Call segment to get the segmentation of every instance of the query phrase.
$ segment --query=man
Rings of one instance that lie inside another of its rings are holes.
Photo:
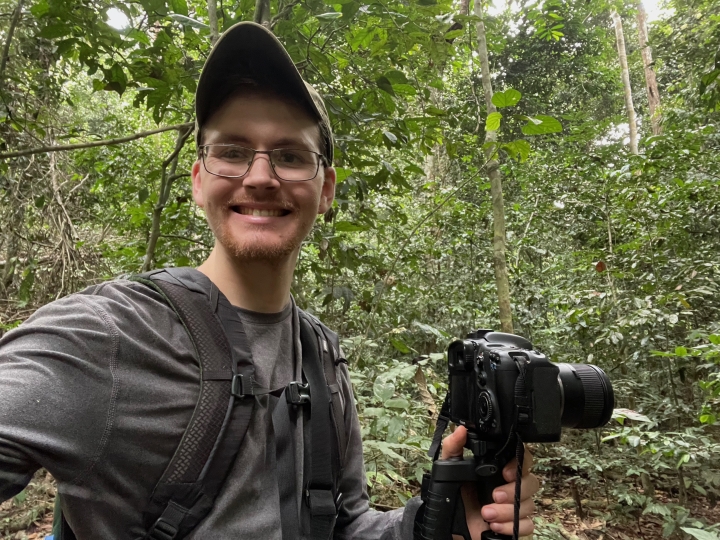
[[[144,538],[143,511],[188,425],[198,397],[200,375],[192,341],[174,311],[156,291],[138,282],[119,280],[98,285],[45,306],[0,341],[0,501],[20,491],[39,467],[44,467],[57,479],[65,517],[78,539]],[[227,31],[209,56],[199,82],[196,99],[198,158],[192,169],[193,197],[204,212],[217,241],[209,257],[190,277],[200,286],[216,285],[240,316],[252,354],[257,385],[267,388],[280,388],[303,377],[298,315],[289,291],[300,246],[317,217],[332,206],[335,184],[332,135],[326,111],[319,95],[303,81],[283,47],[269,31],[252,23],[240,23]],[[276,438],[269,399],[259,397],[237,456],[209,513],[187,538],[238,539],[313,538],[307,523],[303,488],[311,455],[304,444],[302,415],[291,429],[295,478],[280,477],[277,471]],[[419,501],[414,499],[403,509],[383,514],[369,509],[363,465],[360,431],[347,370],[341,363],[338,380],[347,439],[340,489],[343,493],[334,538],[410,539]],[[509,484],[495,490],[495,503],[480,510],[472,498],[467,498],[468,524],[475,538],[489,526],[505,534],[511,533],[515,471],[511,464],[504,473]],[[539,488],[536,478],[528,473],[523,480],[521,535],[531,532],[532,494]],[[281,515],[281,501],[293,496],[300,514],[297,529],[289,530]],[[461,427],[444,441],[443,458],[461,455],[466,432]]]

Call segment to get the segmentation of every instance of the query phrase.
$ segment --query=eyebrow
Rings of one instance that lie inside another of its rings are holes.
[[[242,145],[252,147],[253,144],[249,138],[243,135],[218,133],[212,142],[208,142],[205,144],[220,144],[229,143]],[[313,148],[301,139],[289,137],[282,137],[282,138],[274,140],[272,144],[273,148],[282,148],[295,147],[299,149],[303,149],[315,151]]]

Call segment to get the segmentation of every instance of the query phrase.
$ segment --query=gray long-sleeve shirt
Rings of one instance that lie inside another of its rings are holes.
[[[173,310],[153,291],[137,282],[119,281],[98,285],[42,307],[26,322],[0,339],[0,502],[22,490],[39,467],[44,467],[57,479],[68,521],[80,540],[101,538],[134,539],[142,533],[142,513],[153,489],[174,452],[192,415],[199,390],[199,369],[190,339]],[[269,416],[261,406],[233,467],[211,513],[193,533],[193,538],[234,539],[245,537],[279,538],[279,504],[276,474],[264,448],[273,442],[267,439]],[[335,539],[410,539],[418,500],[414,498],[404,510],[382,513],[369,509],[362,456],[362,442],[349,376],[343,365],[339,378],[348,440],[344,472],[340,486],[345,501],[335,530]],[[298,359],[297,313],[293,310],[294,357]],[[303,466],[298,464],[297,486],[302,486]],[[297,373],[298,364],[279,374]],[[274,367],[267,371],[271,381],[277,374]],[[264,355],[250,344],[255,357]],[[302,450],[302,435],[296,443]]]

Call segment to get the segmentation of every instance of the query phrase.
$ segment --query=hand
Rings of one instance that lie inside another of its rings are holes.
[[[512,535],[513,529],[515,482],[517,462],[514,458],[503,470],[503,477],[509,483],[495,489],[493,493],[494,504],[489,504],[481,508],[475,492],[471,483],[465,484],[462,488],[462,493],[468,528],[473,540],[479,540],[482,532],[490,528],[494,531],[503,534]],[[525,536],[531,534],[535,525],[529,517],[536,510],[532,497],[539,489],[539,482],[536,476],[528,472],[532,465],[532,454],[525,448],[522,477],[519,531],[519,536]],[[443,440],[441,459],[448,459],[452,457],[462,456],[467,434],[466,427],[461,426]],[[455,540],[463,540],[458,535],[452,535]]]

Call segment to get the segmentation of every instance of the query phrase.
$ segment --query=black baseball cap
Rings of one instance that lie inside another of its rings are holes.
[[[330,121],[322,98],[312,86],[303,80],[290,56],[277,38],[269,29],[253,22],[240,22],[225,31],[212,49],[206,61],[198,82],[195,104],[196,116],[196,142],[200,145],[200,134],[203,126],[228,95],[241,84],[254,84],[261,88],[267,88],[278,94],[294,101],[303,107],[317,119],[320,130],[322,147],[321,152],[327,161],[332,166],[334,145]]]

